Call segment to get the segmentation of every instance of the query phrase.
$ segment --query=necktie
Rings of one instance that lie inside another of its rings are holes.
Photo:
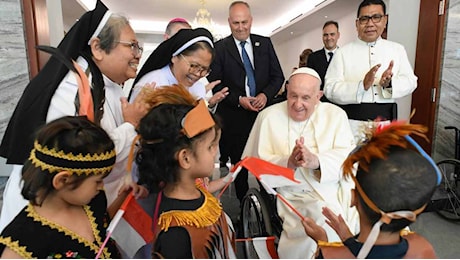
[[[240,43],[242,50],[242,55],[244,66],[248,80],[248,84],[250,92],[250,96],[255,96],[256,92],[256,86],[254,72],[253,68],[248,55],[244,47],[246,41],[241,41]]]
[[[329,57],[328,64],[330,62],[334,54],[333,52],[328,52]]]

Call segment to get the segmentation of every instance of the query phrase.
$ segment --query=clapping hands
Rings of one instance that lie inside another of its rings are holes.
[[[336,215],[333,211],[326,207],[322,207],[322,213],[326,219],[326,223],[337,233],[342,242],[353,236],[345,221],[341,215]],[[302,220],[302,224],[307,235],[311,237],[315,242],[322,241],[328,241],[327,235],[324,229],[320,226],[312,219],[308,217],[306,217]]]

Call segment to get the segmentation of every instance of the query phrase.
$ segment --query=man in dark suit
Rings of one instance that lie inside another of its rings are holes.
[[[320,88],[322,91],[324,87],[324,81],[326,72],[334,53],[338,47],[337,42],[340,37],[339,26],[336,21],[327,21],[323,26],[323,33],[322,38],[324,46],[322,49],[316,51],[309,55],[307,62],[307,67],[313,68],[319,74],[322,81]],[[324,94],[321,98],[321,102],[331,102],[326,98]]]
[[[217,106],[217,114],[221,117],[223,122],[222,135],[220,141],[221,162],[226,162],[229,156],[232,165],[241,160],[241,156],[251,129],[258,112],[274,102],[274,98],[284,82],[284,78],[280,64],[271,41],[269,38],[250,33],[252,22],[252,18],[249,5],[243,1],[234,1],[229,8],[229,16],[228,20],[232,35],[218,41],[215,45],[216,56],[211,66],[212,71],[207,78],[209,82],[221,80],[220,84],[213,89],[214,93],[225,87],[229,87],[229,95]],[[248,189],[247,170],[239,174],[235,181],[237,197],[241,202]]]

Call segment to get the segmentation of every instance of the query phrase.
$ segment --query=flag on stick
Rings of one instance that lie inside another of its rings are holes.
[[[238,163],[244,167],[256,177],[260,181],[264,180],[266,184],[273,188],[279,187],[296,185],[300,183],[294,176],[294,170],[289,168],[283,167],[269,162],[255,157],[246,157]]]
[[[130,193],[125,200],[107,228],[107,233],[106,238],[99,251],[96,257],[98,259],[109,238],[112,237],[128,258],[133,258],[136,252],[143,246],[153,241],[152,222],[151,218],[137,202],[132,193]]]
[[[225,185],[221,190],[217,197],[217,199],[220,199],[224,192],[229,186],[236,178],[239,172],[241,171],[242,167],[240,165],[241,161],[235,165],[233,166],[229,173],[230,175],[231,173],[231,179]]]
[[[286,199],[273,189],[273,187],[279,187],[296,185],[300,183],[300,181],[296,180],[294,176],[294,170],[289,168],[283,167],[255,157],[246,157],[241,161],[237,165],[245,168],[258,179],[267,192],[275,196],[279,199],[293,211],[297,215],[302,219],[304,218],[302,214],[291,205]]]

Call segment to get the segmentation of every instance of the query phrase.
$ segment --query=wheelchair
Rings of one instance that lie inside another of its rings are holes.
[[[460,221],[460,129],[453,126],[446,126],[445,130],[455,130],[455,158],[447,158],[436,163],[442,175],[442,179],[431,200],[431,210],[436,211],[439,215],[445,219],[453,221]]]
[[[276,249],[282,230],[282,221],[277,212],[276,201],[276,196],[267,193],[259,183],[260,188],[250,188],[241,203],[241,210],[240,221],[241,219],[240,230],[243,238],[269,237],[271,236],[275,237],[275,249]],[[260,258],[255,249],[251,240],[245,240],[243,244],[243,250],[246,259],[256,259]]]

